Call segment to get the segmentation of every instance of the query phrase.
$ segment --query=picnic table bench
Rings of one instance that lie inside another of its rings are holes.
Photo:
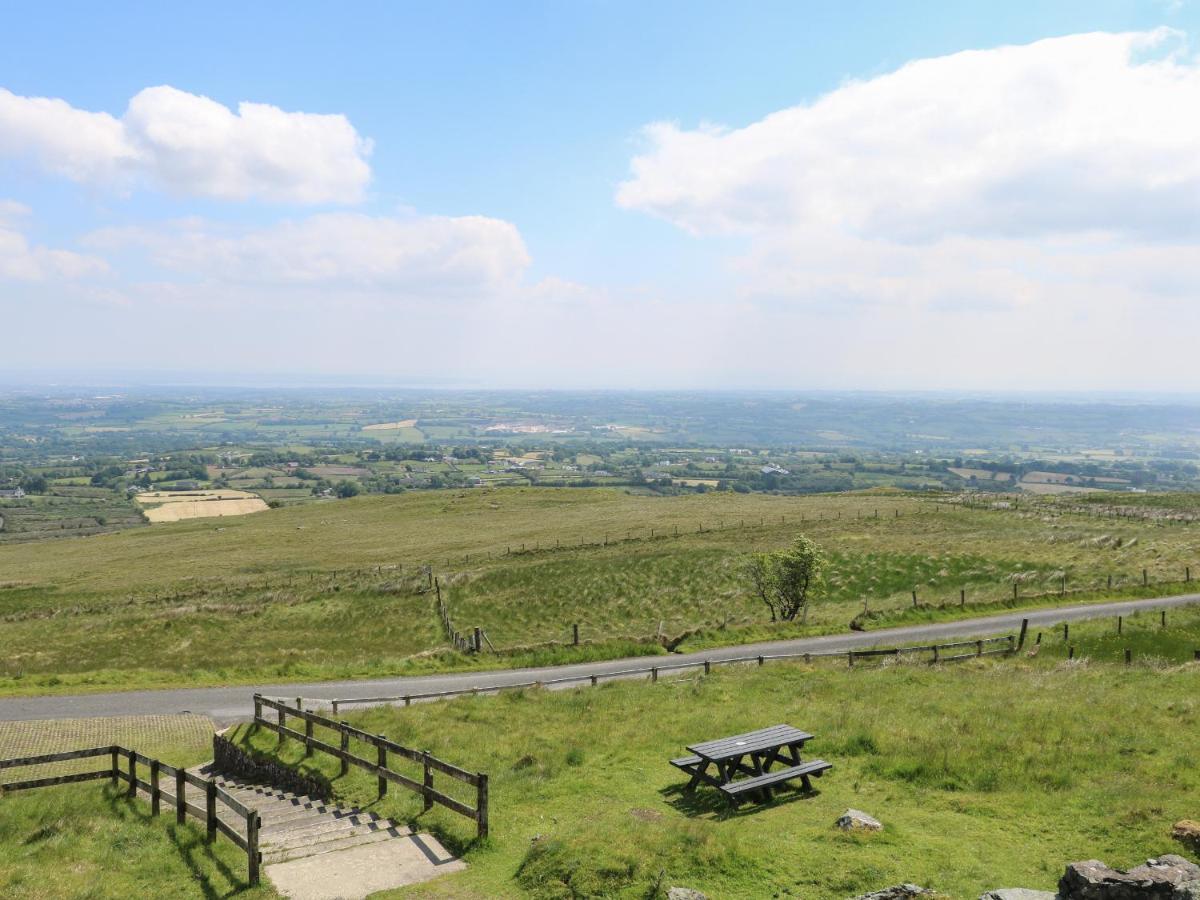
[[[746,796],[757,794],[768,800],[772,787],[799,778],[805,791],[812,790],[811,777],[819,777],[833,765],[820,759],[804,762],[799,751],[814,736],[788,725],[776,725],[768,728],[716,740],[699,743],[686,747],[693,755],[670,760],[671,764],[691,775],[684,791],[689,792],[702,782],[716,787],[735,805]],[[783,768],[772,770],[775,764],[783,764]],[[708,770],[715,767],[715,775]]]

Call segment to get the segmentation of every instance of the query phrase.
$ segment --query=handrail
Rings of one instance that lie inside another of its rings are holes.
[[[289,737],[303,744],[307,755],[316,750],[341,760],[343,775],[351,765],[376,776],[380,798],[386,795],[389,781],[423,796],[426,811],[435,803],[474,820],[480,839],[488,836],[488,776],[483,773],[473,773],[433,756],[427,751],[419,751],[399,744],[382,735],[373,735],[352,726],[303,709],[300,700],[294,708],[284,702],[255,693],[254,698],[254,724],[263,726],[279,735],[280,742]],[[476,788],[476,806],[472,807],[434,788],[433,774],[436,770]],[[388,753],[422,765],[423,777],[418,781],[388,767]],[[350,752],[349,741],[353,738],[376,748],[375,760],[366,759]],[[339,733],[341,745],[336,747],[313,736],[313,732],[314,725]],[[286,726],[288,717],[300,718],[305,724],[303,732]],[[263,716],[263,707],[277,711],[277,721],[273,722]]]
[[[68,783],[109,778],[114,786],[123,780],[129,785],[127,797],[134,799],[139,789],[150,796],[152,815],[159,815],[161,801],[165,800],[176,808],[176,822],[183,824],[188,814],[206,823],[208,843],[214,841],[218,831],[247,853],[249,884],[254,887],[260,883],[261,854],[259,850],[260,816],[221,788],[213,779],[206,780],[192,773],[118,745],[110,745],[18,758],[0,760],[0,770],[102,756],[109,757],[108,767],[100,770],[0,784],[0,795],[9,792]],[[228,822],[219,817],[216,804],[219,800],[240,818],[245,834],[240,833]],[[200,807],[187,802],[186,787],[189,783],[205,792],[205,807]],[[174,793],[164,789],[160,783],[163,775],[174,781]],[[138,776],[138,764],[148,767],[149,781]],[[126,760],[126,768],[119,763]]]
[[[595,686],[599,680],[649,674],[654,681],[661,672],[703,667],[707,673],[711,666],[744,663],[763,665],[766,660],[814,659],[839,657],[848,659],[851,665],[857,658],[924,652],[933,652],[935,656],[931,663],[946,662],[999,653],[1010,654],[1014,648],[1015,636],[1004,636],[941,644],[870,649],[764,654],[733,657],[711,658],[675,663],[664,663],[656,665],[522,682],[468,687],[433,692],[411,693],[402,695],[314,700],[310,702],[331,704],[334,716],[346,704],[379,705],[402,702],[407,706],[416,701],[529,688],[539,688],[568,683],[589,682]],[[940,650],[982,646],[996,643],[1006,643],[1007,647],[999,651],[993,650],[964,655],[940,656]]]

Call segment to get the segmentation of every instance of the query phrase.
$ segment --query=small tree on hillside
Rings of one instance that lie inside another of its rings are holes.
[[[769,552],[752,554],[747,562],[746,569],[755,593],[771,611],[772,620],[794,621],[799,614],[802,622],[806,622],[810,596],[819,585],[825,560],[823,553],[815,543],[805,536],[799,535],[787,549]]]

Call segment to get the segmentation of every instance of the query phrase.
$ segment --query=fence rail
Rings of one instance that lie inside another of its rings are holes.
[[[254,723],[279,734],[280,742],[288,738],[300,741],[309,756],[315,750],[340,759],[344,775],[352,765],[377,777],[380,798],[386,795],[388,782],[394,783],[423,796],[426,811],[436,803],[475,821],[479,838],[488,837],[489,777],[483,773],[474,773],[435,757],[427,751],[409,748],[394,742],[381,735],[374,735],[343,722],[333,720],[303,708],[302,699],[297,699],[297,706],[289,706],[286,702],[254,694]],[[436,771],[476,788],[475,807],[473,807],[435,788],[433,776]],[[422,765],[422,777],[420,782],[388,767],[389,754]],[[371,760],[352,753],[349,746],[351,738],[376,748],[375,759]],[[339,734],[339,747],[314,737],[314,727],[323,727]],[[303,732],[287,726],[288,717],[297,718],[304,722]],[[262,714],[264,707],[276,711],[276,721],[272,722]]]
[[[589,683],[594,686],[600,681],[647,674],[655,683],[662,672],[702,668],[707,675],[713,665],[746,664],[755,663],[760,666],[769,660],[787,660],[802,659],[806,662],[824,658],[845,658],[852,668],[856,659],[918,653],[933,653],[930,663],[946,662],[991,655],[1008,655],[1018,649],[1018,636],[1008,635],[999,637],[932,645],[845,651],[814,651],[799,653],[762,654],[642,666],[610,671],[499,685],[478,686],[434,692],[412,693],[404,695],[313,700],[308,702],[331,704],[334,716],[346,705],[377,705],[402,703],[407,706],[416,701],[433,700],[466,695],[494,693],[505,690],[551,687],[555,685],[575,683]],[[976,652],[949,656],[940,655],[942,650],[963,648],[974,647]],[[984,646],[997,645],[1003,646],[985,650]]]
[[[159,815],[163,800],[176,809],[176,821],[183,825],[188,814],[205,823],[208,842],[212,843],[220,832],[247,854],[249,884],[253,886],[260,883],[261,854],[259,850],[260,816],[222,789],[213,781],[118,745],[110,745],[20,758],[0,759],[0,770],[41,765],[97,757],[109,757],[106,768],[86,772],[19,781],[0,783],[0,794],[55,785],[109,778],[114,786],[123,781],[128,784],[128,797],[133,800],[140,789],[149,797],[153,815]],[[205,807],[187,802],[186,785],[191,785],[205,793]],[[219,814],[218,801],[233,812],[242,830]],[[139,777],[139,764],[146,767],[149,780]],[[164,777],[173,785],[173,792],[165,789],[161,783]]]

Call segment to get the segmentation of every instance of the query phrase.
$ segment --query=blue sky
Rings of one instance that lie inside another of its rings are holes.
[[[57,331],[49,345],[16,347],[4,370],[213,368],[241,372],[318,371],[399,378],[441,366],[482,384],[555,386],[1021,387],[1197,389],[1200,380],[1149,358],[1139,375],[1095,364],[1086,347],[1114,348],[1133,322],[1190,317],[1191,277],[1167,258],[1193,251],[1196,175],[1154,139],[1174,103],[1191,101],[1200,19],[1195,3],[813,4],[618,3],[398,4],[12,5],[0,36],[0,86],[10,94],[8,119],[0,103],[0,216],[0,254],[7,226],[13,258],[0,257],[0,311],[13,329]],[[78,127],[60,109],[32,119],[35,97],[120,120],[138,93],[166,84],[180,93],[153,98],[132,141],[143,150],[191,94],[236,111],[243,100],[291,112],[341,117],[358,144],[297,161],[284,187],[250,184],[280,139],[303,153],[307,141],[286,129],[240,149],[195,136],[209,121],[201,108],[187,121],[189,148],[118,166],[99,150],[65,176]],[[1095,32],[1148,34],[1165,26],[1172,34],[1140,42],[1098,79],[1098,90],[1141,92],[1129,108],[1164,108],[1115,142],[1130,149],[1117,158],[1104,152],[1103,129],[1115,127],[1070,74],[1074,53],[1105,57],[1104,44],[1063,43],[1016,60],[997,53],[969,77],[1010,79],[980,112],[952,63],[905,87],[888,79],[908,63]],[[903,115],[915,92],[925,91],[961,144],[929,173],[874,175],[917,151]],[[1011,165],[984,152],[1028,121],[1028,135],[1012,151],[1036,162],[985,183],[945,184],[927,212],[900,209],[947,169]],[[1090,143],[1037,137],[1066,111],[1038,107],[1025,116],[1013,88],[1051,65],[1076,135],[1099,131]],[[1051,224],[1028,209],[1057,170],[1035,161],[1069,143],[1063,172],[1096,171],[1059,191]],[[1038,330],[1029,353],[1038,361],[1014,373],[1010,354],[945,348]],[[287,249],[345,239],[347,250],[301,279]],[[1120,259],[1128,290],[1092,306],[1087,299],[1115,275],[1080,268],[1096,258]],[[837,158],[862,171],[826,192],[799,177]],[[1165,91],[1136,71],[1143,55],[1174,66]],[[829,116],[797,113],[786,125],[749,128],[783,111],[817,107],[832,95]],[[1168,186],[1126,176],[1130,167],[1162,164]],[[1171,136],[1170,147],[1200,157],[1199,129]],[[1152,208],[1131,237],[1112,210]],[[880,122],[869,153],[855,155],[865,133],[854,115]],[[962,368],[955,386],[929,356],[941,351]],[[847,83],[876,84],[878,97],[860,108]],[[983,119],[1006,121],[995,134],[978,132]],[[755,161],[784,147],[768,173]],[[649,162],[652,174],[632,175],[637,158]],[[163,333],[179,336],[170,353],[161,348]],[[669,134],[644,130],[659,122],[675,123]],[[362,162],[366,177],[342,176]],[[707,140],[715,124],[729,140]]]

